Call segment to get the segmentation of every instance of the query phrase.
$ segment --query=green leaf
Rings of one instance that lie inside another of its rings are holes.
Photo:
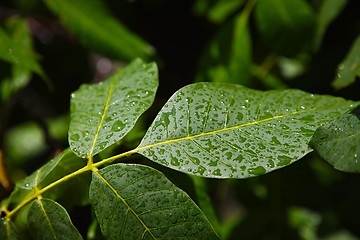
[[[103,4],[103,2],[98,0],[46,0],[45,2],[52,12],[58,15],[63,24],[73,32],[74,34],[84,45],[94,49],[107,55],[122,60],[129,61],[137,57],[147,59],[153,55],[154,55],[154,50],[151,46],[129,30],[119,21],[109,13]]]
[[[343,61],[338,67],[337,72],[337,76],[333,82],[332,81],[332,86],[336,89],[340,89],[348,86],[354,82],[355,82],[356,77],[360,77],[360,35],[359,35],[354,42],[351,48],[346,57]]]
[[[10,200],[10,204],[13,205],[17,204],[25,198],[28,195],[32,193],[38,189],[45,187],[59,179],[87,165],[85,159],[78,158],[69,148],[50,161],[48,162],[39,169],[27,177],[16,183],[16,188],[11,195]],[[85,194],[81,194],[83,189],[87,190],[87,185],[82,176],[78,176],[78,177],[71,180],[72,184],[71,186],[79,188],[77,192],[77,197],[79,201],[83,200],[82,196]],[[55,188],[50,191],[46,193],[48,197],[56,198],[69,186],[61,185],[60,188]],[[74,183],[78,183],[75,186]]]
[[[41,67],[38,62],[38,58],[33,49],[32,44],[32,39],[29,33],[26,21],[19,17],[9,18],[6,24],[6,29],[0,29],[0,59],[12,64],[11,72],[11,76],[0,83],[2,100],[6,100],[15,92],[27,85],[30,80],[32,73],[36,73],[44,79],[47,80],[45,75]]]
[[[360,172],[360,105],[352,111],[325,125],[318,128],[315,133],[311,141],[312,146],[317,150],[322,157],[337,169],[348,172]]]
[[[14,225],[11,221],[7,221],[6,219],[2,218],[0,218],[0,239],[3,240],[16,240],[21,239],[19,236],[17,231]]]
[[[220,29],[221,31],[217,34],[208,47],[202,58],[200,69],[197,77],[197,81],[203,81],[226,82],[236,83],[244,85],[249,85],[251,76],[252,50],[251,41],[248,26],[248,17],[251,10],[251,6],[249,6],[240,14],[236,16],[230,24]]]
[[[31,231],[31,233],[35,239],[39,240],[42,239],[47,240],[54,239],[58,240],[65,239],[63,240],[72,239],[82,239],[81,235],[73,225],[68,214],[64,208],[60,205],[52,200],[46,199],[42,199],[40,200],[34,200],[29,211],[28,220]]]
[[[319,125],[332,120],[343,113],[351,107],[353,102],[336,97],[315,95],[296,90],[275,90],[263,92],[246,88],[238,85],[215,83],[197,83],[186,86],[175,93],[164,106],[155,119],[137,149],[139,153],[158,163],[176,170],[200,176],[218,178],[244,178],[264,174],[292,163],[312,151],[308,144],[313,134]]]
[[[199,0],[195,2],[194,9],[198,14],[205,15],[207,15],[207,18],[211,21],[215,23],[219,23],[225,21],[228,16],[232,14],[239,8],[244,4],[245,0],[222,0],[212,1],[207,0],[203,1],[203,0],[199,1]]]
[[[106,239],[211,239],[217,239],[216,235],[208,221],[204,215],[187,194],[178,188],[173,184],[160,172],[147,166],[135,165],[115,164],[93,173],[93,177],[90,188],[90,198],[95,209],[96,215],[102,231]]]
[[[69,139],[70,147],[77,156],[90,158],[120,140],[132,129],[140,115],[151,106],[154,99],[156,90],[158,85],[158,76],[156,63],[144,64],[141,60],[137,59],[106,81],[96,85],[85,84],[72,94],[71,101],[71,119],[69,129]]]
[[[346,0],[322,0],[320,8],[316,18],[317,22],[315,35],[314,42],[314,50],[318,50],[321,44],[321,42],[329,24],[339,15],[345,6],[347,2]]]
[[[288,56],[292,56],[300,52],[310,48],[312,43],[315,23],[315,15],[310,5],[304,0],[262,0],[257,2],[255,13],[256,23],[260,34],[266,43],[276,52]]]

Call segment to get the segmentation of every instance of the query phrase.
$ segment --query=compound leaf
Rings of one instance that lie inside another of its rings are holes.
[[[2,218],[0,218],[0,239],[5,240],[16,240],[21,239],[14,225],[11,221],[7,221],[6,219]]]
[[[102,232],[106,239],[114,239],[118,240],[123,239],[217,239],[217,236],[205,216],[188,195],[173,184],[160,172],[147,166],[128,164],[115,164],[93,173],[93,177],[90,188],[90,199],[95,209],[96,216],[100,225]]]
[[[86,46],[90,47],[107,55],[121,60],[130,61],[135,58],[138,57],[146,59],[154,55],[154,49],[147,43],[135,34],[127,29],[124,25],[108,12],[102,1],[96,0],[46,0],[45,2],[51,11],[58,15],[63,24],[71,30],[74,34]]]
[[[70,239],[82,239],[81,235],[77,230],[72,223],[68,214],[64,208],[59,204],[51,200],[47,199],[39,199],[33,201],[29,211],[28,220],[31,231],[31,233],[35,239],[53,240]]]
[[[86,84],[81,86],[79,90],[75,91],[72,95],[71,100],[71,119],[69,129],[69,139],[70,147],[74,153],[80,157],[90,158],[120,140],[131,130],[142,113],[150,107],[154,99],[158,83],[157,67],[155,63],[145,64],[139,58],[121,70],[109,79],[96,85],[92,84]]]
[[[360,105],[358,107],[333,121],[317,129],[311,141],[312,146],[315,148],[322,157],[337,169],[348,172],[360,172]]]
[[[264,174],[292,163],[313,150],[307,145],[319,124],[330,121],[344,113],[352,106],[353,102],[336,97],[315,95],[296,90],[275,90],[263,92],[246,88],[238,85],[219,83],[196,83],[182,88],[172,96],[159,113],[145,135],[137,149],[139,153],[158,163],[176,170],[200,176],[219,178],[244,178]]]

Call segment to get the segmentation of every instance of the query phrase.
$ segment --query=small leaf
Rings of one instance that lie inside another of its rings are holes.
[[[315,22],[315,15],[310,5],[304,0],[262,0],[257,2],[255,12],[255,17],[258,29],[260,34],[266,43],[276,52],[288,56],[292,56],[300,52],[309,48],[313,38]]]
[[[82,239],[81,235],[73,225],[68,214],[64,208],[60,205],[52,200],[46,199],[42,199],[40,200],[34,200],[29,211],[28,220],[31,231],[32,236],[36,239],[40,240],[41,239],[48,240],[52,239],[57,240],[65,239],[63,240],[72,239]]]
[[[44,79],[47,80],[47,79],[41,67],[38,62],[37,56],[32,47],[32,39],[29,33],[26,21],[24,19],[17,17],[9,19],[6,24],[6,29],[0,29],[0,59],[12,64],[11,75],[9,78],[3,80],[0,85],[1,89],[0,93],[1,93],[2,100],[6,100],[15,92],[27,85],[30,80],[32,73],[36,73]]]
[[[246,88],[238,85],[215,83],[196,83],[182,88],[173,95],[158,114],[137,149],[139,153],[158,163],[176,170],[196,175],[217,178],[245,178],[263,174],[285,166],[303,157],[312,150],[308,145],[313,134],[319,125],[332,120],[343,113],[351,107],[353,102],[336,97],[315,95],[296,90],[275,90],[263,92]]]
[[[346,57],[343,61],[338,67],[337,72],[337,76],[333,82],[332,81],[332,86],[336,89],[340,89],[348,86],[355,82],[356,77],[360,77],[360,35],[359,35],[354,42],[351,49],[348,53]]]
[[[18,240],[23,238],[20,238],[18,233],[14,225],[11,221],[7,221],[6,219],[2,218],[0,218],[0,239],[3,240]]]
[[[70,147],[77,156],[90,158],[120,140],[132,129],[140,115],[150,107],[154,99],[158,83],[157,67],[154,63],[144,64],[141,60],[137,59],[106,81],[96,85],[92,85],[86,84],[72,94],[71,101],[71,118],[69,130],[69,139]]]
[[[312,146],[317,150],[322,157],[337,169],[348,172],[360,172],[360,105],[352,111],[325,125],[318,128],[315,133],[311,141]]]
[[[93,173],[93,177],[90,188],[90,198],[95,209],[96,215],[102,231],[106,239],[203,239],[217,239],[216,235],[208,221],[204,215],[186,193],[179,189],[166,178],[162,173],[149,167],[138,165],[115,164]]]
[[[330,23],[340,14],[342,10],[345,6],[347,2],[346,0],[323,0],[320,7],[319,12],[317,15],[317,22],[315,35],[314,42],[314,47],[316,51],[320,46],[323,37]]]
[[[194,6],[194,10],[199,14],[203,15],[207,15],[207,18],[211,21],[215,23],[219,23],[225,21],[228,16],[232,14],[244,4],[245,0],[220,0],[216,1],[202,0],[197,0]]]
[[[248,21],[249,11],[247,7],[246,10],[236,16],[230,24],[223,27],[220,31],[214,38],[207,49],[202,58],[200,70],[197,77],[197,81],[202,81],[225,82],[236,83],[244,85],[249,85],[251,76],[252,52],[252,48],[249,30],[248,27]]]
[[[50,161],[48,162],[39,169],[27,177],[16,183],[16,188],[12,193],[10,199],[10,204],[14,205],[21,201],[28,195],[35,191],[35,188],[40,189],[61,178],[66,175],[71,173],[77,170],[86,165],[86,161],[77,157],[69,148]],[[66,189],[66,185],[61,185],[59,189],[55,188],[48,192],[47,194],[54,196],[51,198],[56,198],[56,196],[60,195],[58,191]],[[82,184],[78,183],[77,187],[81,187],[82,188],[86,187],[86,184]],[[77,197],[81,200],[80,195],[81,191],[78,191]],[[81,176],[78,177],[71,180],[72,182],[78,180]]]
[[[46,0],[45,2],[51,11],[58,15],[65,26],[71,30],[74,34],[86,46],[90,47],[107,55],[121,60],[130,61],[137,57],[147,59],[153,55],[154,55],[154,50],[151,46],[129,30],[119,21],[109,13],[103,4],[103,1],[97,0]]]

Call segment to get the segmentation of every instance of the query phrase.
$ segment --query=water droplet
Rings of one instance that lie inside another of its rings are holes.
[[[26,182],[25,187],[29,187],[30,185],[31,184],[27,183]]]
[[[80,137],[78,134],[73,134],[70,136],[70,140],[77,141],[81,138]]]
[[[256,175],[262,175],[266,173],[266,169],[264,167],[260,166],[257,167],[253,168],[250,168],[248,171],[249,174]]]
[[[120,131],[125,128],[126,125],[122,122],[119,120],[117,120],[112,126],[111,130],[114,131],[118,132],[119,131]]]

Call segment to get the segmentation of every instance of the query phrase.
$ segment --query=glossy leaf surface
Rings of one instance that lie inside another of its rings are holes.
[[[146,166],[135,165],[115,164],[93,173],[93,177],[90,189],[90,198],[95,209],[95,212],[103,234],[106,239],[114,240],[127,239],[217,239],[216,235],[209,223],[201,211],[194,203],[188,195],[173,184],[161,173],[156,170]]]
[[[112,16],[100,0],[46,0],[45,2],[52,12],[58,15],[63,24],[74,33],[74,34],[84,45],[94,49],[112,57],[122,60],[130,61],[135,58],[139,57],[144,59],[148,58],[154,54],[154,49],[147,43],[126,28],[122,23]]]
[[[263,92],[246,88],[238,85],[214,83],[196,83],[182,88],[173,95],[161,110],[148,130],[138,148],[139,153],[160,164],[183,172],[207,177],[222,178],[244,178],[263,174],[290,164],[312,151],[308,144],[314,132],[321,123],[327,122],[342,114],[351,107],[353,102],[334,97],[314,95],[297,90],[276,90]]]
[[[312,139],[311,144],[319,153],[322,157],[337,169],[348,172],[360,172],[360,105],[352,111],[325,125],[318,128],[315,133]]]
[[[76,240],[79,239],[83,239],[79,233],[72,223],[68,214],[64,208],[60,205],[52,200],[46,199],[42,199],[40,200],[34,200],[29,211],[28,220],[31,231],[30,231],[34,238],[38,240],[51,240],[72,239]]]
[[[333,82],[332,84],[335,89],[340,89],[348,86],[354,82],[355,82],[356,77],[360,77],[360,34],[355,40],[347,56],[346,57],[343,61],[338,67],[337,72],[337,76]]]
[[[284,55],[291,56],[308,48],[311,46],[315,23],[315,15],[310,5],[304,0],[262,0],[257,2],[255,10],[255,16],[259,33],[267,44],[275,51]]]
[[[92,84],[86,84],[81,86],[79,90],[75,91],[72,95],[71,100],[71,118],[69,130],[69,139],[70,147],[74,153],[80,157],[85,157],[90,158],[121,139],[131,130],[142,113],[150,107],[154,99],[158,84],[157,68],[155,63],[145,64],[141,60],[137,59],[106,81],[96,85]]]
[[[13,223],[2,218],[0,218],[0,239],[3,240],[17,240],[21,239],[18,234]]]

